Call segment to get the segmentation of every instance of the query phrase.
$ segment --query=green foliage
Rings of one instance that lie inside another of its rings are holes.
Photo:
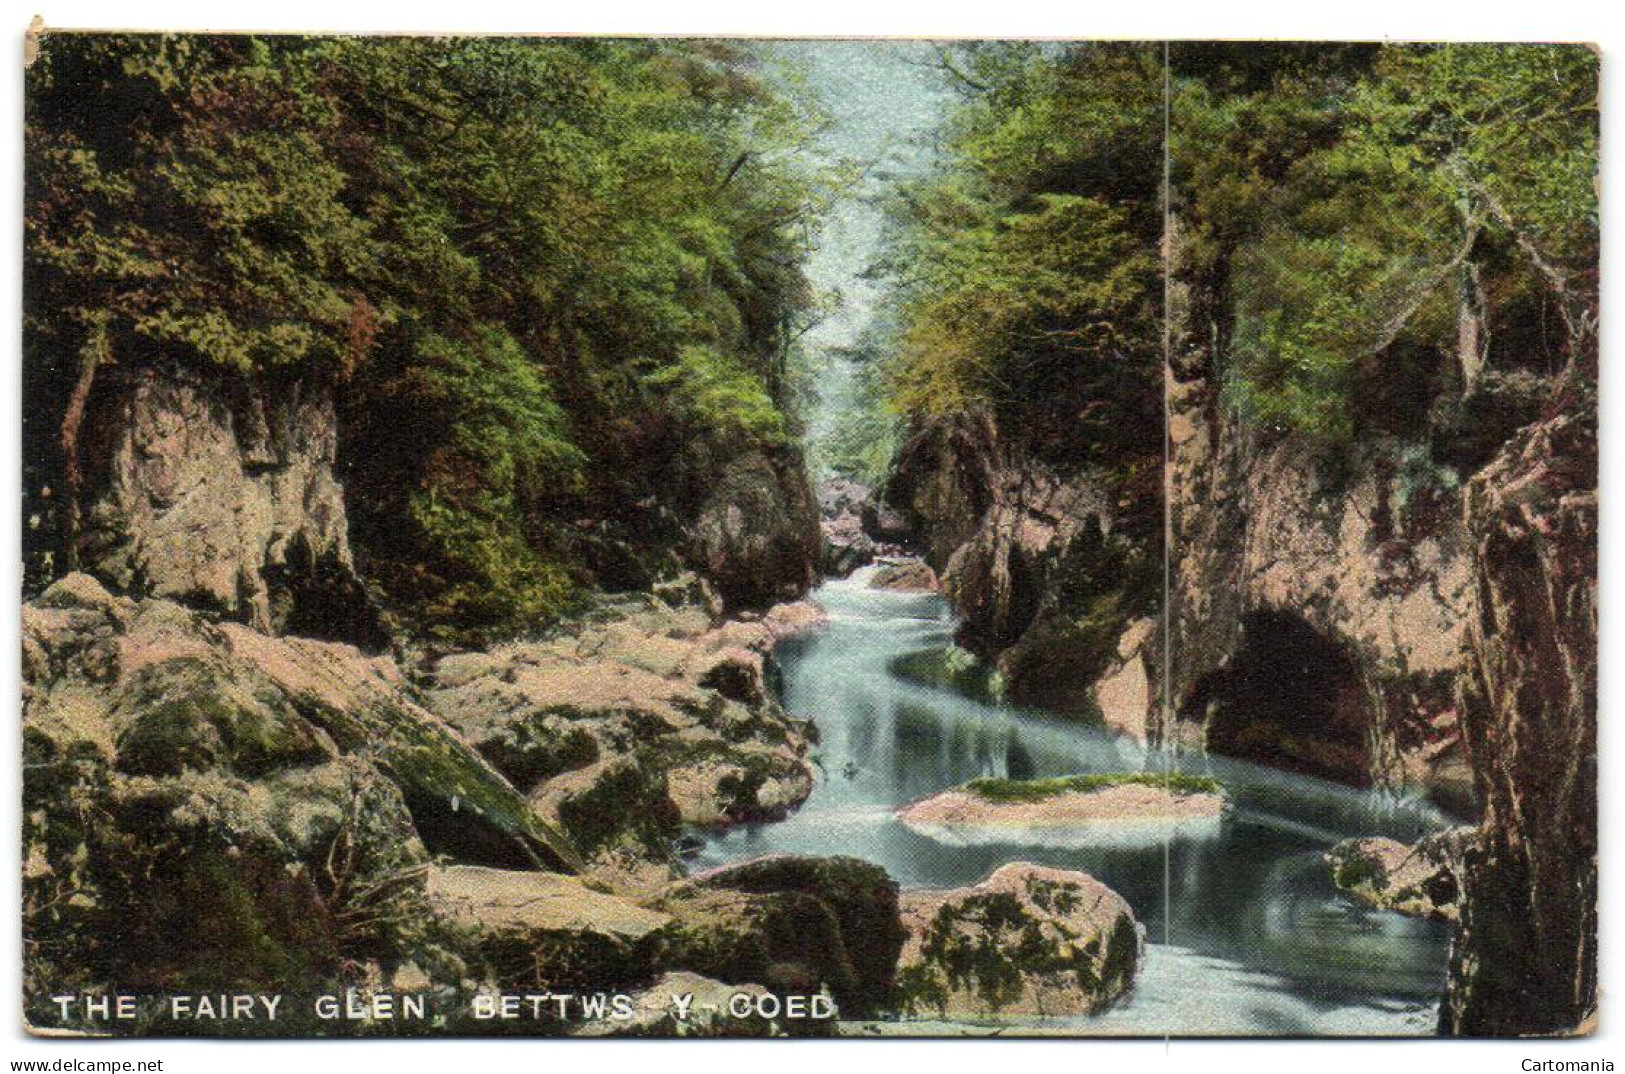
[[[1160,54],[1146,46],[1093,44],[1058,50],[1048,46],[971,47],[963,57],[977,85],[952,120],[944,160],[934,174],[904,190],[894,210],[898,239],[887,264],[902,302],[902,320],[891,376],[891,404],[908,415],[946,415],[986,405],[1024,420],[1050,421],[1096,457],[1156,449],[1155,362],[1161,287],[1158,261],[1161,85]]]
[[[719,439],[751,444],[776,445],[784,442],[787,436],[786,419],[763,383],[735,361],[708,346],[692,345],[680,349],[676,363],[649,376],[648,383],[658,389],[669,389],[679,415],[699,428],[711,430]]]
[[[1596,301],[1596,57],[1581,45],[1281,46],[1267,54],[1233,45],[1184,45],[1175,54],[1173,185],[1182,231],[1175,270],[1193,289],[1192,342],[1212,339],[1230,403],[1256,424],[1334,446],[1373,428],[1415,437],[1431,419],[1431,401],[1475,392],[1488,369],[1532,369],[1548,374],[1593,348]]]
[[[1044,779],[1022,780],[987,778],[972,780],[964,786],[966,790],[990,802],[1003,803],[1035,802],[1070,793],[1085,793],[1125,785],[1141,785],[1165,789],[1174,794],[1183,795],[1199,793],[1222,794],[1222,786],[1211,778],[1179,773],[1132,772],[1125,773],[1088,774]]]
[[[451,615],[450,627],[518,628],[567,608],[572,590],[595,580],[564,520],[644,508],[616,521],[650,544],[677,539],[675,519],[698,483],[673,457],[716,463],[745,450],[783,448],[796,431],[788,412],[788,349],[811,298],[801,273],[806,217],[823,195],[792,150],[807,138],[814,118],[769,92],[749,49],[715,42],[565,40],[51,35],[28,75],[27,277],[28,391],[38,408],[29,433],[47,460],[86,341],[102,340],[113,363],[190,365],[254,379],[293,376],[339,384],[355,536],[369,570],[412,618]],[[29,479],[36,493],[57,476],[47,467]]]

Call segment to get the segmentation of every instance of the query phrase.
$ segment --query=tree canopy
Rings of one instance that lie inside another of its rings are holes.
[[[1177,270],[1199,293],[1196,317],[1218,342],[1229,399],[1259,424],[1336,444],[1372,428],[1416,434],[1432,402],[1474,395],[1488,376],[1523,370],[1549,375],[1593,347],[1596,313],[1597,206],[1594,181],[1597,161],[1596,57],[1585,47],[1552,45],[1282,46],[1267,55],[1242,56],[1243,46],[1191,44],[1174,48],[1173,208],[1185,230]]]
[[[27,295],[30,395],[46,404],[33,435],[43,446],[102,370],[156,363],[216,370],[242,378],[319,377],[339,387],[357,544],[391,597],[429,619],[491,625],[531,621],[568,607],[573,592],[596,581],[594,548],[619,526],[658,547],[704,481],[680,462],[788,447],[797,428],[788,408],[786,353],[811,300],[800,267],[820,188],[795,151],[813,121],[803,108],[774,94],[750,50],[715,42],[51,34],[28,76]],[[30,482],[43,487],[71,466],[78,417],[61,434],[66,456]],[[599,520],[594,532],[566,524],[576,517]]]

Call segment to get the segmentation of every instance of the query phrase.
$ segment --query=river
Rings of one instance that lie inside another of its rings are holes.
[[[937,594],[876,591],[865,587],[870,567],[845,580],[826,581],[813,595],[832,616],[828,630],[782,644],[783,699],[789,712],[814,717],[820,731],[818,785],[802,809],[780,823],[742,826],[706,837],[696,868],[772,853],[855,856],[878,863],[905,887],[954,887],[978,882],[1003,863],[1022,860],[1087,871],[1126,897],[1147,932],[1147,954],[1132,992],[1102,1014],[1032,1023],[1031,1028],[1087,1035],[1429,1035],[1433,1032],[1447,964],[1449,926],[1358,907],[1335,891],[1320,855],[1340,838],[1381,834],[1407,841],[1449,822],[1425,803],[1380,804],[1364,792],[1244,763],[1186,758],[1184,768],[1212,775],[1227,786],[1235,809],[1215,836],[1057,846],[1021,840],[998,845],[950,846],[907,829],[892,816],[895,807],[979,776],[1035,777],[1143,768],[1148,758],[1138,745],[1076,720],[1019,709],[901,677],[893,670],[898,659],[951,646],[955,623],[945,601]]]

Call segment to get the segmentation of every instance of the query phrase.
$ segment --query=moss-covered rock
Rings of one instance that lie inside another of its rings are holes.
[[[897,973],[897,1006],[909,1015],[976,1019],[1091,1014],[1103,1009],[1127,990],[1138,970],[1143,944],[1142,930],[1124,899],[1088,874],[1013,862],[974,887],[942,891],[908,891],[901,896],[902,919],[909,932]]]
[[[709,587],[676,581],[653,596],[609,601],[569,629],[545,638],[440,659],[427,701],[576,840],[593,867],[626,874],[630,856],[675,875],[674,839],[681,823],[708,826],[781,818],[808,796],[813,785],[807,724],[786,715],[773,696],[771,648],[781,637],[818,626],[823,612],[806,603],[776,607],[764,615],[717,624]]]
[[[1372,908],[1421,917],[1435,917],[1454,922],[1459,920],[1460,873],[1464,849],[1471,837],[1471,828],[1457,828],[1423,837],[1412,846],[1379,836],[1340,841],[1325,855],[1334,884],[1357,901]]]
[[[758,982],[778,992],[809,993],[826,988],[835,999],[842,1018],[865,1017],[885,1007],[890,995],[903,934],[899,921],[896,884],[881,867],[855,859],[776,856],[729,866],[700,875],[673,890],[660,904],[677,918],[667,937],[665,961],[730,983]]]

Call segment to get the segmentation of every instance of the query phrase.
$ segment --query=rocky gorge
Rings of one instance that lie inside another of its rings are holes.
[[[215,973],[222,951],[255,946],[220,986],[267,987],[290,976],[377,989],[426,987],[447,998],[521,986],[645,990],[674,975],[702,987],[831,994],[842,1017],[1085,1014],[1124,994],[1135,973],[1116,918],[1051,924],[1028,894],[997,914],[927,908],[982,904],[900,887],[882,869],[848,858],[790,856],[687,874],[685,832],[773,822],[792,814],[818,782],[818,713],[787,713],[778,696],[776,647],[828,624],[812,602],[732,606],[707,573],[732,541],[763,578],[779,544],[748,532],[749,512],[705,530],[711,552],[641,593],[606,594],[557,631],[473,649],[392,644],[347,540],[330,409],[297,391],[276,403],[214,402],[204,386],[162,379],[137,383],[94,476],[82,566],[41,591],[25,609],[28,924],[44,961],[136,989]],[[903,595],[941,590],[961,617],[957,639],[994,659],[1011,701],[1097,718],[1128,741],[1256,761],[1356,785],[1420,791],[1465,814],[1485,806],[1482,832],[1453,841],[1445,880],[1387,845],[1340,853],[1333,875],[1363,903],[1462,922],[1447,1017],[1467,1028],[1524,1009],[1493,989],[1495,911],[1528,918],[1503,876],[1530,776],[1497,772],[1518,713],[1489,699],[1544,697],[1564,743],[1587,741],[1584,582],[1591,529],[1585,426],[1560,418],[1532,425],[1464,487],[1407,462],[1404,445],[1375,444],[1336,496],[1316,487],[1318,468],[1228,422],[1200,381],[1176,382],[1169,422],[1175,560],[1173,720],[1161,717],[1163,631],[1157,607],[1089,583],[1144,551],[1118,531],[1100,486],[1001,458],[993,424],[925,430],[906,449],[884,507],[862,488],[825,496],[824,564],[873,562],[863,585]],[[1556,630],[1528,594],[1564,593],[1572,637],[1547,647]],[[1575,783],[1551,799],[1583,841],[1587,788]],[[797,598],[812,570],[809,551],[760,593]],[[776,1021],[721,1019],[705,1033],[808,1031]],[[1020,960],[1027,928],[1063,946],[1028,968]],[[133,870],[172,874],[168,887],[135,893],[127,879]],[[1568,939],[1541,934],[1563,956],[1586,957],[1586,930]],[[1054,973],[1095,982],[1063,1003]],[[649,1009],[635,1031],[686,1032]],[[1525,868],[1562,871],[1584,850]],[[862,966],[844,951],[899,950]],[[1086,890],[1100,881],[1075,871],[1063,883]],[[827,932],[788,924],[829,914]]]
[[[262,1033],[265,1027],[164,1018],[160,1002],[110,1024],[89,1013],[105,996],[309,991],[433,1007],[419,1026],[362,1014],[335,1024],[307,1004],[273,1033],[795,1035],[981,1032],[1164,1035],[1547,1035],[1589,1031],[1597,1001],[1597,369],[1595,56],[1568,46],[470,40],[67,35],[39,39],[29,76],[24,313],[23,890],[26,1018],[41,1033]],[[1538,124],[1504,108],[1509,85],[1544,109]]]
[[[224,401],[204,385],[160,379],[141,381],[109,423],[108,454],[84,453],[93,497],[81,566],[44,588],[24,606],[25,876],[32,1024],[64,1028],[46,997],[74,987],[121,992],[336,987],[437,996],[442,1030],[492,1032],[466,1014],[468,997],[520,988],[642,994],[683,980],[698,990],[829,996],[843,1020],[900,1010],[895,981],[907,929],[896,882],[877,866],[843,857],[771,857],[696,873],[684,864],[686,832],[782,819],[808,797],[816,777],[818,723],[780,705],[774,647],[825,626],[825,612],[807,601],[732,610],[709,573],[721,556],[784,597],[805,592],[807,559],[773,573],[774,539],[750,530],[757,512],[725,511],[716,527],[700,518],[696,567],[637,593],[609,594],[551,632],[476,649],[416,646],[388,636],[349,546],[331,410],[296,391],[277,404]],[[651,1007],[624,1032],[829,1032],[831,1024],[727,1016],[680,1025]],[[998,930],[1042,913],[1026,903],[1000,926],[963,924],[1005,989],[1041,980],[1011,963]],[[1088,1003],[1104,1002],[1132,980],[1133,942],[1110,938],[1112,966]],[[1133,921],[1125,906],[1115,918],[1062,927],[1057,942],[1081,944]],[[558,1017],[526,1031],[571,1032],[584,1027]],[[928,991],[956,988],[956,969]]]
[[[1474,406],[1526,426],[1491,454],[1462,455],[1443,432],[1434,447],[1393,438],[1371,440],[1329,466],[1300,441],[1265,434],[1229,412],[1211,381],[1179,365],[1169,370],[1169,628],[1156,601],[1103,607],[1065,575],[1069,559],[1093,562],[1112,546],[1110,510],[1082,477],[1067,485],[1026,464],[1020,480],[1002,477],[1001,446],[992,425],[924,426],[908,442],[887,497],[914,522],[913,543],[943,574],[943,590],[965,621],[959,636],[1009,676],[1011,695],[1094,718],[1121,735],[1193,754],[1243,759],[1402,797],[1421,794],[1479,827],[1460,856],[1461,925],[1445,1025],[1460,1032],[1549,1031],[1581,1025],[1594,957],[1590,896],[1596,877],[1593,805],[1596,664],[1589,568],[1594,561],[1594,432],[1583,415],[1538,416],[1519,377],[1488,380]],[[1561,934],[1539,929],[1551,974],[1537,1014],[1495,983],[1517,977],[1536,912],[1525,900],[1534,891],[1565,892]],[[1543,849],[1555,836],[1513,835],[1528,809],[1562,819],[1562,867]],[[1486,918],[1526,937],[1508,947],[1473,928]],[[1544,747],[1514,746],[1538,726]]]

